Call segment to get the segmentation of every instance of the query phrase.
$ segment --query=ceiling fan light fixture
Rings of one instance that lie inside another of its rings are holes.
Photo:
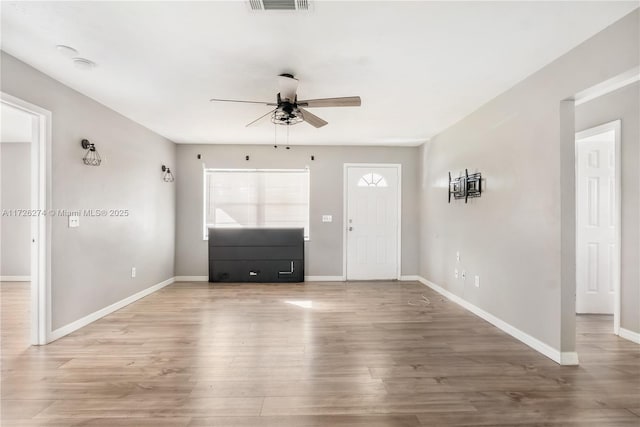
[[[281,109],[276,109],[272,114],[271,119],[272,123],[280,125],[284,125],[289,126],[297,124],[304,120],[299,110],[296,107],[292,112],[288,112]]]

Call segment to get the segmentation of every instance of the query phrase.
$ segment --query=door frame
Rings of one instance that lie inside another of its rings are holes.
[[[348,212],[348,169],[351,167],[366,167],[395,168],[397,171],[397,213],[398,217],[397,236],[397,253],[396,280],[400,280],[401,276],[401,263],[402,257],[401,251],[402,207],[402,165],[398,163],[344,163],[343,166],[343,275],[343,280],[348,280],[347,261],[347,256],[348,250],[347,246]]]
[[[31,224],[31,267],[30,271],[31,281],[30,297],[31,326],[30,341],[32,345],[43,345],[49,343],[51,332],[51,218],[53,214],[51,210],[51,176],[52,172],[51,153],[52,129],[52,113],[47,110],[6,93],[0,91],[0,101],[12,107],[25,112],[34,117],[33,124],[33,138],[31,142],[30,164],[31,180],[31,204],[30,208],[33,213]]]
[[[613,333],[619,335],[620,326],[621,286],[621,224],[621,198],[622,196],[621,189],[621,120],[619,119],[575,133],[575,159],[576,189],[577,190],[578,175],[577,152],[579,141],[592,136],[614,130],[615,150],[614,160],[615,162],[615,191],[614,219],[616,228],[615,235],[616,250],[614,252],[615,263],[614,272],[614,318]],[[578,239],[578,223],[577,218],[578,210],[578,192],[576,191],[576,213],[576,254],[578,251],[577,245]]]

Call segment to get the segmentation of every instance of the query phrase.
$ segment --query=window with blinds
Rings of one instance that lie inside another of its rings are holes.
[[[286,169],[278,170],[256,169],[239,169],[235,170],[217,169],[204,169],[204,239],[207,239],[208,227],[254,227],[277,228],[304,228],[305,239],[309,239],[309,189],[310,177],[308,169]]]

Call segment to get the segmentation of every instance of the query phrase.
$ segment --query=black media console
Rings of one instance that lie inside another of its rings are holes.
[[[209,258],[209,282],[304,282],[304,228],[275,229],[257,228],[209,228],[208,236]]]

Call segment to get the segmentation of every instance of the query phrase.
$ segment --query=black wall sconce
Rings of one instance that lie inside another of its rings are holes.
[[[164,172],[163,179],[164,182],[174,182],[175,180],[174,176],[171,171],[170,168],[164,165],[162,165],[161,170],[162,168],[162,172]]]
[[[451,196],[453,195],[454,199],[465,199],[465,203],[467,203],[469,198],[480,197],[482,192],[482,178],[481,173],[477,173],[469,174],[466,168],[464,176],[460,176],[452,179],[450,171],[449,174],[448,202],[451,203]]]
[[[81,145],[83,149],[87,150],[83,159],[84,164],[90,166],[99,166],[101,163],[101,157],[96,149],[95,144],[86,139],[81,140]]]

